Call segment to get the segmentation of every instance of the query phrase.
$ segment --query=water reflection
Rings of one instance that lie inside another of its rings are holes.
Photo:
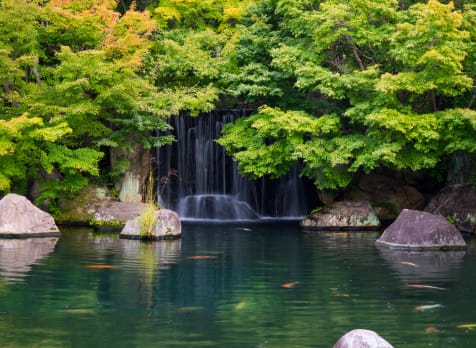
[[[457,326],[474,323],[476,308],[469,305],[476,290],[476,248],[469,249],[463,259],[464,253],[419,253],[379,251],[375,248],[376,233],[344,232],[302,234],[300,228],[280,223],[269,225],[186,225],[182,240],[147,243],[117,238],[117,234],[95,234],[88,230],[72,230],[63,234],[47,261],[40,261],[42,267],[34,266],[22,284],[0,283],[0,328],[5,334],[0,336],[0,347],[160,347],[330,347],[345,333],[358,325],[378,332],[396,347],[476,347],[475,331],[464,330]],[[405,283],[424,284],[444,287],[445,291],[407,288]],[[299,282],[296,286],[284,288],[280,285],[295,281]],[[90,265],[110,265],[112,268],[91,268]],[[451,279],[450,285],[440,279]]]
[[[463,265],[463,261],[466,251],[449,251],[445,252],[439,251],[400,251],[383,248],[379,250],[382,257],[390,266],[404,283],[423,283],[433,281],[445,282],[454,281],[457,277],[456,273]]]
[[[305,236],[309,239],[313,239],[318,244],[326,247],[326,248],[335,250],[336,252],[344,250],[353,250],[367,247],[373,244],[380,234],[379,232],[373,231],[322,231],[310,232],[306,231]]]
[[[42,259],[46,257],[53,251],[58,240],[58,238],[30,238],[26,239],[0,239],[0,274],[10,283],[21,282],[26,275],[26,273],[30,271],[33,265],[37,263]]]
[[[181,247],[181,240],[168,240],[152,242],[141,242],[136,240],[120,239],[119,242],[119,247],[121,251],[126,258],[128,265],[135,262],[142,270],[155,271],[168,268],[170,265],[178,261],[180,257]]]

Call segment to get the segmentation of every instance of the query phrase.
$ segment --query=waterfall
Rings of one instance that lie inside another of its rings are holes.
[[[177,142],[157,149],[158,181],[158,198],[163,206],[177,211],[182,219],[219,220],[253,220],[265,218],[299,218],[309,213],[309,189],[300,177],[298,168],[292,169],[287,175],[275,180],[265,178],[251,180],[239,173],[236,164],[215,141],[220,135],[223,125],[250,114],[250,111],[234,110],[219,110],[192,117],[185,113],[169,119]]]

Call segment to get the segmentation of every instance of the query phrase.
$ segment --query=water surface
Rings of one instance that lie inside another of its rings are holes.
[[[476,257],[471,243],[467,252],[449,253],[414,253],[379,251],[373,246],[378,233],[341,232],[305,234],[292,222],[261,224],[185,224],[182,240],[147,243],[119,239],[117,233],[99,234],[89,229],[62,229],[64,235],[58,239],[45,239],[41,242],[0,240],[0,347],[7,347],[313,347],[331,347],[341,335],[354,328],[365,328],[377,331],[396,347],[476,347],[476,331],[458,325],[476,323],[476,307],[472,304],[476,289]],[[431,285],[442,289],[421,289],[407,286],[416,284]]]

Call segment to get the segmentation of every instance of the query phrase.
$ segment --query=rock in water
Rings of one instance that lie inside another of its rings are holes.
[[[60,236],[61,234],[52,216],[33,205],[26,197],[16,194],[9,194],[0,200],[0,237],[13,238],[47,237],[56,236]]]
[[[326,230],[365,229],[375,229],[379,227],[380,223],[370,203],[366,201],[340,201],[313,214],[302,221],[301,226],[306,229],[315,230]]]
[[[404,209],[397,218],[384,232],[376,242],[377,246],[384,246],[392,249],[415,250],[449,250],[466,249],[466,244],[458,229],[443,217],[438,215],[420,211]]]
[[[177,213],[171,210],[165,209],[159,209],[154,212],[153,218],[155,222],[154,228],[150,235],[144,235],[141,231],[141,215],[131,220],[127,221],[120,234],[120,238],[153,240],[170,239],[175,239],[181,237],[181,224],[180,219]]]
[[[334,348],[393,348],[393,346],[375,332],[370,330],[361,329],[357,329],[351,331],[347,333],[339,339],[333,347]]]

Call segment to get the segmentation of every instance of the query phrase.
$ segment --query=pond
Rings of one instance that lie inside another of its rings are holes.
[[[476,347],[476,329],[464,325],[476,323],[476,307],[473,302],[476,291],[476,256],[472,242],[467,252],[429,253],[383,252],[374,247],[377,232],[361,232],[303,233],[294,221],[255,224],[184,224],[182,240],[145,243],[119,239],[116,233],[96,233],[86,228],[62,228],[63,236],[59,239],[0,241],[0,347],[167,347],[332,347],[339,337],[351,329],[360,328],[375,330],[396,347]],[[416,284],[435,288],[411,287]]]

